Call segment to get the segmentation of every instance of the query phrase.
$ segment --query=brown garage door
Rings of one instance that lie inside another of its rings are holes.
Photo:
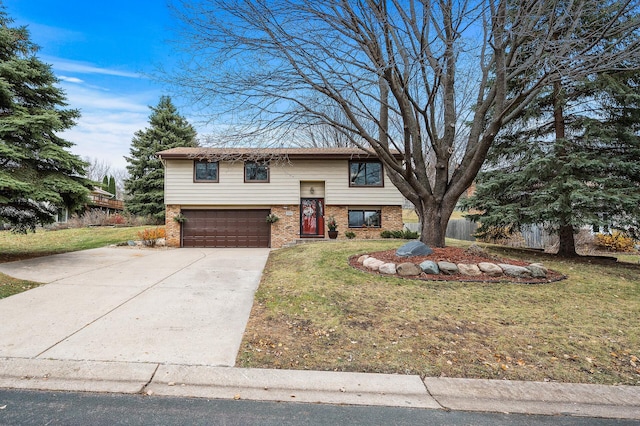
[[[270,247],[270,225],[265,219],[270,210],[183,210],[182,212],[186,219],[182,227],[182,247]]]

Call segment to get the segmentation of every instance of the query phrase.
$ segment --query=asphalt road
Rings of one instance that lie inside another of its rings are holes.
[[[0,425],[11,425],[197,425],[362,425],[476,425],[480,426],[523,425],[638,425],[636,420],[616,420],[612,419],[469,412],[405,408],[262,402],[236,400],[215,400],[134,395],[32,391],[0,389]]]

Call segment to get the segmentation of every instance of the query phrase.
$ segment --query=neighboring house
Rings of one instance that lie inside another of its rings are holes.
[[[90,194],[90,203],[86,206],[90,209],[99,209],[109,212],[107,213],[119,212],[124,210],[124,204],[122,200],[117,200],[116,195],[97,187],[94,187]]]
[[[357,149],[344,148],[238,149],[204,148],[174,148],[158,153],[165,166],[166,237],[168,245],[187,247],[267,247],[278,248],[300,239],[324,239],[327,235],[325,223],[331,215],[337,220],[340,239],[349,231],[355,232],[357,238],[379,238],[381,230],[402,230],[402,209],[403,197],[387,176],[383,165],[376,157]],[[272,225],[265,220],[270,213],[280,219]]]
[[[115,195],[98,187],[94,187],[89,195],[89,201],[85,207],[85,211],[92,210],[99,210],[108,214],[119,213],[124,210],[124,204],[122,200],[117,200]],[[58,209],[54,217],[54,221],[59,224],[68,222],[70,215],[68,209],[64,207]]]

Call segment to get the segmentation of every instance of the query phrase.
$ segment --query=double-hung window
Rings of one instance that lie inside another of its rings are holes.
[[[194,182],[219,182],[218,163],[219,162],[199,161],[199,160],[194,162]]]
[[[380,187],[384,186],[383,177],[383,167],[381,162],[376,160],[366,161],[354,161],[349,161],[349,185],[352,187]]]

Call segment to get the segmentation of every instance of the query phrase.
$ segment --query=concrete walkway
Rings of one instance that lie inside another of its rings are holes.
[[[234,361],[268,251],[257,249],[204,249],[148,250],[121,248],[105,248],[0,265],[0,272],[16,277],[50,284],[0,301],[0,387],[43,390],[134,393],[153,395],[409,407],[416,408],[640,419],[640,389],[636,387],[438,378],[398,375],[233,368]]]

